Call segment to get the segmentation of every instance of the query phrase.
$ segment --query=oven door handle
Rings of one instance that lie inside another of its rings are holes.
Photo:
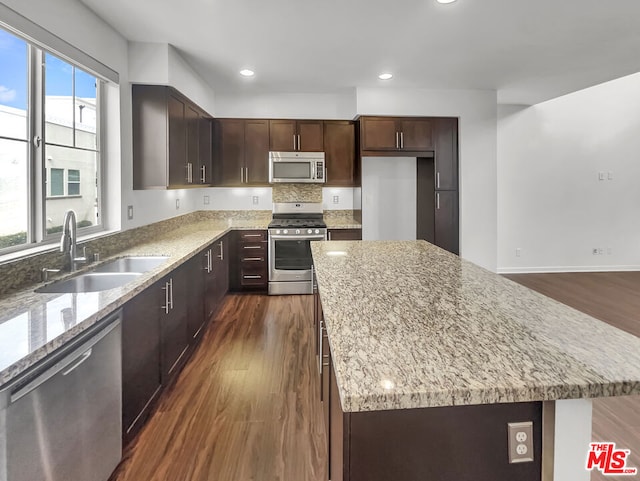
[[[276,240],[308,240],[312,241],[321,240],[325,240],[325,235],[316,235],[312,236],[308,235],[304,235],[299,235],[271,235],[269,239]]]

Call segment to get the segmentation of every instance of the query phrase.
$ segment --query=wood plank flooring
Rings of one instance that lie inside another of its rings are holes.
[[[628,332],[640,337],[640,272],[599,272],[597,273],[556,273],[507,275],[508,278]],[[614,441],[617,445],[631,450],[631,455],[627,465],[640,468],[640,396],[593,399],[593,425],[592,440],[597,441]],[[608,478],[598,472],[592,472],[592,481],[603,481]]]
[[[125,454],[125,458],[112,477],[112,481],[325,481],[326,450],[313,338],[313,296],[277,296],[233,294],[228,296],[204,337],[199,347],[171,390],[164,395],[157,411]]]

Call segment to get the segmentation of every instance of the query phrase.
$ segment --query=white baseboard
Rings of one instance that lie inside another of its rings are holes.
[[[570,272],[612,272],[635,271],[640,271],[640,265],[614,265],[610,266],[554,266],[532,267],[499,267],[496,272],[499,274],[510,274],[533,273],[547,273]]]

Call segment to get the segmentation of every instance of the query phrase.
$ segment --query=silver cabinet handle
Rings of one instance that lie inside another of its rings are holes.
[[[243,239],[244,238],[251,237],[262,237],[262,234],[242,234]]]
[[[170,309],[170,302],[169,298],[170,294],[169,289],[169,282],[165,282],[165,287],[161,288],[165,291],[165,304],[160,307],[165,310],[165,314],[168,314]]]
[[[206,183],[206,165],[202,165],[201,168],[201,181],[202,183]]]
[[[313,294],[315,292],[314,277],[314,273],[315,273],[314,269],[314,265],[312,263],[311,268],[311,289]]]
[[[403,149],[404,147],[403,132],[400,132],[400,148]]]
[[[440,194],[438,193],[436,193],[436,209],[440,209]]]
[[[400,132],[396,131],[396,149],[399,149],[399,133]]]
[[[440,188],[440,174],[438,171],[436,174],[436,187],[439,188]]]
[[[211,252],[210,249],[205,253],[206,263],[206,267],[203,269],[206,270],[208,274],[209,273],[211,272],[210,255]]]
[[[328,239],[329,241],[333,239],[330,238],[332,238],[332,234],[329,230],[328,232]]]
[[[295,151],[297,150],[296,145],[296,136],[294,133],[293,138],[293,150]]]
[[[169,290],[170,294],[169,299],[170,309],[173,309],[174,305],[173,298],[173,285],[172,278],[170,278],[169,283]]]
[[[243,263],[245,261],[263,261],[263,258],[261,257],[246,257],[242,258]]]
[[[190,168],[189,170],[190,163],[186,163],[185,167],[186,169],[186,179],[185,179],[188,184],[190,182],[189,177],[190,177],[189,174]]]
[[[220,241],[219,245],[220,247],[220,252],[219,256],[220,260],[224,260],[224,250],[223,241]]]
[[[301,139],[300,134],[297,135],[298,139],[298,149],[300,152],[301,148]]]
[[[240,169],[241,174],[241,178],[240,183],[244,183],[244,170],[242,166]]]
[[[245,167],[245,183],[248,183],[248,167]]]
[[[260,246],[243,246],[243,249],[261,249],[264,247]]]
[[[260,275],[243,275],[243,278],[246,279],[260,279],[263,277]]]

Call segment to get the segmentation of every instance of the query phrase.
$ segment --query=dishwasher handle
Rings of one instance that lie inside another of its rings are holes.
[[[10,394],[9,404],[14,403],[34,390],[56,375],[61,372],[65,376],[69,374],[78,367],[90,357],[92,353],[92,347],[105,337],[120,324],[120,313],[105,321],[109,324],[99,331],[88,340],[58,361],[36,374],[35,378],[18,388]]]

